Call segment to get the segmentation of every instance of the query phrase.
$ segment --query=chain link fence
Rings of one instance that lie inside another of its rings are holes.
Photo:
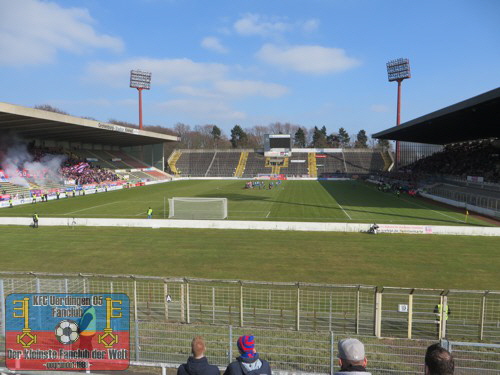
[[[294,372],[330,373],[336,365],[336,343],[344,337],[358,337],[365,343],[371,371],[375,374],[423,373],[423,360],[426,347],[442,337],[459,342],[481,341],[495,343],[500,341],[500,292],[393,288],[316,284],[212,280],[131,276],[47,274],[4,272],[0,274],[0,335],[5,336],[5,297],[12,293],[125,293],[130,297],[131,319],[131,358],[136,361],[179,364],[185,361],[190,352],[190,340],[197,335],[205,336],[209,349],[207,355],[213,363],[224,366],[237,355],[236,340],[239,335],[252,334],[256,336],[258,349],[277,369]],[[500,353],[500,348],[481,345],[480,350],[464,346],[454,346],[462,368],[462,358],[475,358],[474,365],[488,363],[490,373],[500,374],[498,360],[489,360]],[[449,305],[448,319],[435,312],[436,304]]]

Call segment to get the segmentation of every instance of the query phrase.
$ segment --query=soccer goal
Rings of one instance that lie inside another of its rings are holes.
[[[180,197],[174,197],[169,200],[169,218],[178,219],[223,219],[227,218],[227,198],[202,198]]]

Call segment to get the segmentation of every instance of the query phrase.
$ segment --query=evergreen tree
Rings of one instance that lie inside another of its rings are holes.
[[[247,135],[244,131],[239,125],[235,125],[231,131],[231,137],[230,141],[232,145],[233,148],[236,148],[241,147],[246,144],[248,136]]]
[[[211,135],[212,135],[215,146],[216,148],[221,137],[221,129],[215,125],[213,125],[213,127],[211,131]]]
[[[296,145],[301,148],[305,148],[306,144],[306,138],[305,133],[303,129],[299,127],[294,136],[295,145]]]
[[[332,147],[337,148],[340,146],[340,142],[338,134],[332,133],[327,138],[327,143],[329,147]]]
[[[391,149],[391,145],[389,140],[385,139],[378,139],[377,142],[377,146],[383,148],[385,148],[389,150]]]
[[[313,130],[312,145],[313,147],[318,148],[325,147],[327,144],[326,140],[326,136],[323,132],[323,131],[318,129],[316,125]],[[326,132],[326,127],[325,130]]]
[[[367,144],[368,138],[365,130],[360,130],[357,135],[356,147],[359,148],[367,148],[368,146]]]
[[[350,137],[346,130],[342,127],[339,130],[339,140],[343,147],[349,146],[350,142]]]

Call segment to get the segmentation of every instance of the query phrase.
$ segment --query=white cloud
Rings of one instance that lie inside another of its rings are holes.
[[[207,81],[222,79],[229,69],[225,65],[216,63],[198,63],[186,58],[178,59],[164,59],[138,58],[116,63],[107,63],[99,62],[93,63],[88,66],[88,74],[87,79],[101,83],[106,83],[112,86],[128,86],[130,70],[139,69],[152,72],[152,86],[159,85],[171,84],[175,82],[187,83]]]
[[[206,123],[225,121],[240,121],[246,118],[245,113],[231,109],[226,103],[218,101],[195,99],[174,99],[160,104],[160,108],[167,110],[171,115],[173,113],[180,117],[185,116],[196,119],[201,122]]]
[[[247,14],[233,24],[234,28],[237,33],[242,35],[249,36],[253,35],[266,36],[282,33],[287,31],[291,29],[292,25],[277,19],[270,19],[269,17],[263,16],[256,14]]]
[[[316,19],[310,19],[302,23],[302,30],[308,33],[316,31],[319,27],[320,21]]]
[[[87,10],[82,8],[64,8],[52,2],[33,0],[17,0],[13,1],[0,1],[0,64],[7,65],[25,65],[47,63],[54,61],[58,51],[68,51],[74,53],[83,53],[93,49],[100,48],[118,52],[123,49],[123,43],[121,39],[104,34],[100,34],[91,26],[94,21]]]
[[[287,69],[304,73],[319,74],[335,73],[344,71],[360,65],[360,61],[354,58],[348,57],[343,49],[318,46],[306,46],[308,45],[285,47],[278,47],[272,44],[265,44],[257,53],[257,57],[266,63]]]
[[[384,113],[389,112],[389,108],[385,105],[377,104],[373,104],[375,105],[371,105],[370,110],[377,113]]]
[[[206,49],[220,53],[227,53],[228,49],[222,45],[218,38],[214,37],[205,37],[201,42],[201,46]]]
[[[251,36],[255,35],[265,37],[278,36],[286,32],[297,30],[309,33],[316,31],[319,27],[320,21],[317,19],[309,19],[305,21],[289,22],[285,19],[281,17],[272,17],[264,15],[248,13],[242,17],[233,24],[233,28],[238,34],[246,36]]]
[[[282,85],[257,81],[243,80],[239,81],[233,80],[226,80],[224,81],[219,81],[215,82],[215,89],[220,92],[230,97],[259,96],[274,98],[280,97],[284,95],[289,91],[288,88]]]

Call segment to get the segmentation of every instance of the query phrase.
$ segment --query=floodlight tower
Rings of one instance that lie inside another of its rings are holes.
[[[147,72],[139,70],[132,70],[130,74],[130,87],[138,89],[139,95],[139,129],[143,129],[142,114],[142,90],[147,89],[145,90],[150,90],[151,78],[151,72]]]
[[[397,126],[401,125],[400,124],[401,96],[401,84],[404,79],[411,78],[409,59],[405,58],[399,58],[386,63],[387,68],[388,78],[389,82],[398,81],[397,111]],[[398,169],[400,160],[400,148],[399,141],[396,141],[396,169]]]

